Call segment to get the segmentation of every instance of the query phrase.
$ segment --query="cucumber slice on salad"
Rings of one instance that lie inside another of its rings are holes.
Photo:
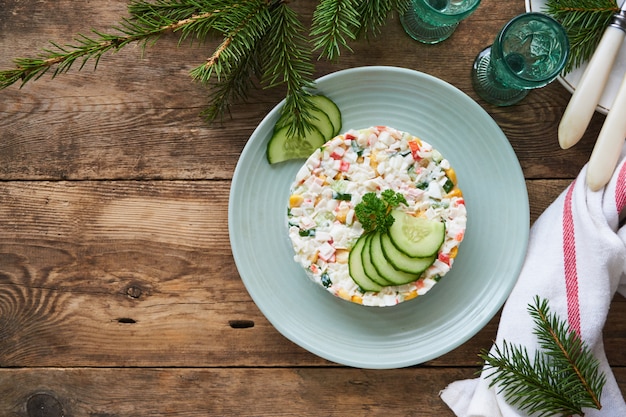
[[[395,245],[397,249],[410,257],[428,257],[436,255],[445,238],[445,226],[443,222],[431,220],[424,218],[412,216],[400,210],[392,210],[391,214],[395,220],[388,231],[391,242]]]
[[[363,249],[361,254],[361,258],[365,274],[372,280],[382,286],[389,286],[394,284],[389,281],[379,274],[372,261],[372,256],[371,247],[372,239],[377,238],[377,234],[369,233],[360,237],[360,238],[365,240]]]
[[[370,243],[370,249],[372,262],[379,274],[394,285],[401,285],[416,281],[419,277],[419,275],[405,272],[397,269],[385,258],[381,243],[380,232],[375,232]]]
[[[382,252],[387,261],[393,265],[395,269],[418,275],[420,275],[435,262],[436,256],[434,255],[427,257],[410,257],[396,248],[396,247],[392,242],[388,234],[384,233],[380,234]]]
[[[365,245],[366,240],[365,236],[361,236],[350,251],[348,262],[350,276],[359,287],[365,291],[371,291],[376,292],[380,291],[383,287],[368,277],[364,269],[362,259],[362,255]]]
[[[324,137],[318,129],[314,128],[307,132],[306,136],[301,138],[295,139],[288,134],[288,127],[285,126],[274,132],[267,146],[266,155],[268,162],[272,164],[292,159],[308,158],[316,149],[324,145],[326,141]]]

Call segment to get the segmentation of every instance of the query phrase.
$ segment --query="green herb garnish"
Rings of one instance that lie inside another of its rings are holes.
[[[393,223],[394,219],[390,214],[392,210],[402,204],[408,204],[405,198],[401,193],[397,193],[389,188],[381,193],[380,198],[373,192],[367,193],[363,196],[362,200],[355,208],[355,215],[364,228],[365,232],[379,231],[384,234]]]

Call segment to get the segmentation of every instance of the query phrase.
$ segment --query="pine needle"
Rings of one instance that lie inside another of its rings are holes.
[[[271,18],[272,24],[263,40],[262,51],[265,58],[263,68],[262,82],[268,89],[280,85],[285,85],[287,90],[287,96],[281,113],[284,117],[285,125],[289,126],[288,133],[292,136],[304,136],[314,123],[310,111],[313,105],[309,99],[309,90],[315,86],[312,80],[314,69],[311,59],[310,45],[304,35],[304,27],[297,17],[296,13],[285,3],[279,3],[271,10]]]
[[[349,45],[350,41],[356,40],[359,29],[361,25],[359,11],[358,13],[357,8],[360,2],[356,0],[322,0],[319,4],[314,12],[313,17],[311,34],[314,44],[314,50],[321,50],[320,58],[325,57],[330,60],[335,60],[341,55],[341,49],[346,49],[351,52],[353,52]]]
[[[408,0],[321,0],[315,11],[309,35],[312,41],[305,36],[305,29],[296,13],[288,6],[288,0],[131,0],[128,7],[129,17],[123,19],[109,32],[94,30],[88,35],[78,34],[70,45],[53,42],[35,58],[14,58],[14,68],[0,71],[0,90],[19,82],[23,85],[52,71],[52,78],[77,66],[80,71],[90,61],[96,69],[103,55],[117,51],[132,43],[137,43],[143,48],[154,45],[163,33],[176,33],[179,37],[179,44],[185,40],[204,42],[208,38],[217,39],[219,43],[205,61],[191,70],[191,78],[209,89],[209,107],[202,113],[210,123],[228,111],[233,102],[245,99],[249,90],[259,85],[268,88],[284,86],[287,92],[282,113],[292,135],[301,136],[311,129],[311,111],[315,104],[309,99],[315,86],[312,80],[314,69],[311,57],[314,50],[320,50],[320,58],[337,59],[343,49],[351,52],[350,43],[362,35],[366,37],[378,34],[392,11],[404,12]]]
[[[584,408],[601,409],[600,397],[607,378],[599,372],[599,362],[576,333],[570,329],[566,322],[550,312],[547,300],[536,297],[534,306],[529,306],[528,310],[535,323],[534,333],[538,338],[540,348],[531,360],[526,349],[503,341],[502,347],[494,346],[492,354],[484,350],[479,356],[484,360],[488,378],[491,378],[490,386],[497,386],[508,403],[531,415],[539,417],[584,415]]]
[[[545,12],[561,23],[566,30],[570,43],[570,55],[563,73],[568,73],[590,59],[599,43],[601,38],[613,15],[620,10],[614,0],[547,0]]]
[[[405,0],[369,0],[367,1],[361,1],[357,10],[358,10],[362,23],[360,27],[359,35],[369,39],[380,34],[381,30],[390,14],[393,10],[397,10],[402,15],[408,6],[409,2]]]

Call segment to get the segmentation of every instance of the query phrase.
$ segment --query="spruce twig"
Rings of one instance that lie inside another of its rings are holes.
[[[83,68],[89,60],[93,60],[95,69],[103,55],[108,52],[114,52],[132,43],[139,42],[144,48],[150,40],[156,41],[160,35],[169,31],[177,31],[187,26],[209,21],[213,16],[209,13],[191,16],[179,22],[164,18],[156,20],[151,16],[136,17],[132,19],[122,19],[120,25],[112,28],[116,33],[105,33],[101,31],[93,30],[91,37],[80,33],[74,39],[75,43],[63,45],[50,41],[51,48],[47,48],[36,58],[18,58],[14,59],[15,69],[0,72],[0,90],[21,81],[22,86],[29,81],[39,78],[54,68],[52,78],[62,73],[68,72],[77,61],[82,61],[78,70]]]
[[[310,45],[304,34],[304,27],[298,19],[296,13],[284,3],[280,3],[272,11],[272,24],[264,40],[263,47],[264,60],[262,82],[269,88],[282,84],[286,85],[287,91],[285,103],[282,109],[282,114],[285,118],[285,125],[289,126],[289,133],[298,136],[304,136],[307,130],[312,129],[312,117],[309,113],[313,103],[308,99],[309,92],[314,86],[312,79],[314,68],[311,59]]]
[[[359,2],[358,12],[362,21],[358,35],[369,39],[380,34],[382,26],[384,25],[389,15],[393,10],[397,10],[399,14],[403,14],[410,2],[403,0],[369,0]]]
[[[484,351],[479,355],[485,362],[485,368],[488,373],[487,378],[491,378],[490,386],[497,386],[507,402],[525,412],[538,417],[584,415],[584,408],[601,409],[600,397],[606,378],[599,370],[599,363],[577,333],[571,330],[567,324],[549,311],[548,301],[535,297],[535,306],[529,306],[528,310],[535,323],[534,333],[538,338],[540,348],[531,360],[525,348],[503,341],[502,347],[495,345],[491,353]]]
[[[578,67],[583,63],[591,58],[613,14],[619,11],[619,8],[614,0],[547,0],[545,12],[561,23],[566,30],[570,43],[570,56],[563,73],[567,73]]]
[[[190,74],[193,79],[205,85],[215,87],[210,96],[210,105],[203,113],[207,120],[212,121],[225,112],[232,101],[245,98],[247,92],[253,84],[254,77],[258,72],[258,65],[257,56],[259,45],[272,23],[267,2],[263,0],[252,0],[247,3],[246,7],[232,6],[213,12],[222,15],[220,19],[215,20],[212,29],[224,33],[224,37],[211,56],[201,65],[192,70]],[[195,33],[206,29],[198,28]]]
[[[341,55],[341,49],[346,49],[352,52],[348,42],[356,40],[358,31],[361,25],[359,13],[357,9],[359,2],[355,0],[322,0],[314,11],[312,25],[311,33],[314,43],[314,50],[321,50],[320,57],[326,57],[330,60],[335,60]]]
[[[54,42],[35,58],[16,58],[12,69],[0,71],[0,90],[17,83],[23,85],[52,71],[52,78],[69,71],[78,61],[80,71],[88,61],[94,61],[94,70],[105,53],[117,51],[132,43],[138,43],[144,48],[155,43],[165,32],[178,33],[180,43],[185,40],[202,42],[210,36],[222,40],[203,63],[191,70],[191,77],[210,89],[210,104],[203,114],[210,123],[227,111],[232,102],[245,99],[249,90],[257,85],[255,79],[265,88],[285,85],[287,92],[283,113],[291,134],[300,135],[311,129],[310,112],[314,105],[309,97],[315,86],[312,80],[314,69],[311,57],[313,50],[320,50],[320,58],[337,59],[342,48],[351,51],[349,43],[361,36],[377,35],[392,10],[402,12],[406,7],[408,0],[321,0],[316,9],[310,33],[311,42],[305,35],[305,29],[287,0],[131,0],[128,9],[130,15],[113,28],[111,33],[95,30],[89,35],[77,34],[73,43],[64,45]]]

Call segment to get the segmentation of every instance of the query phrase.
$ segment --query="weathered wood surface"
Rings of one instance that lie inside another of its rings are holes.
[[[32,416],[63,410],[69,416],[213,415],[452,416],[437,395],[450,382],[475,375],[478,351],[488,348],[497,331],[497,316],[470,341],[438,359],[407,369],[376,371],[345,368],[326,361],[289,342],[270,325],[251,300],[238,275],[228,243],[227,208],[230,182],[239,154],[256,125],[283,96],[282,90],[255,91],[248,102],[236,106],[222,125],[209,126],[199,117],[208,93],[189,79],[188,71],[208,57],[212,45],[177,45],[174,36],[164,36],[156,47],[142,52],[133,46],[102,59],[95,73],[89,64],[80,72],[74,70],[51,81],[48,75],[23,87],[0,90],[0,415]],[[533,221],[569,183],[587,160],[604,116],[596,114],[582,142],[565,152],[557,146],[556,127],[570,95],[558,82],[530,94],[522,103],[510,108],[495,108],[479,101],[471,89],[469,70],[472,59],[506,21],[523,10],[523,1],[484,0],[477,12],[462,24],[450,40],[437,46],[419,45],[404,35],[395,15],[378,38],[358,43],[336,63],[318,62],[317,76],[360,65],[392,65],[416,69],[440,77],[477,99],[501,126],[516,152],[527,179]],[[33,56],[51,40],[68,44],[75,33],[108,28],[126,14],[127,1],[111,0],[97,2],[0,0],[0,69],[10,68],[13,56]],[[618,296],[613,303],[605,331],[605,347],[621,388],[626,391],[626,301]],[[308,20],[314,3],[301,0],[292,3]]]

